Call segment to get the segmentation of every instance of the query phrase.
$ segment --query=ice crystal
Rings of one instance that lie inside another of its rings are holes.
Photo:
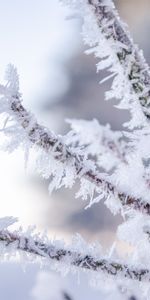
[[[64,275],[72,269],[74,273],[78,267],[89,273],[97,271],[98,275],[94,275],[94,280],[101,284],[105,281],[105,286],[109,291],[111,286],[113,291],[118,287],[123,295],[131,299],[132,293],[145,300],[149,299],[150,291],[148,285],[150,278],[150,265],[149,261],[150,243],[150,223],[149,219],[150,211],[150,141],[149,121],[150,111],[150,72],[141,52],[134,44],[126,27],[121,21],[112,1],[108,0],[64,0],[63,2],[73,8],[74,14],[82,16],[82,34],[84,42],[90,49],[85,50],[87,54],[93,54],[100,60],[97,64],[97,72],[106,69],[108,75],[101,82],[112,79],[112,84],[110,90],[106,92],[106,101],[113,98],[117,99],[117,108],[130,110],[131,120],[125,124],[127,130],[123,132],[114,132],[109,125],[103,126],[99,124],[97,120],[88,121],[78,120],[68,120],[71,126],[70,132],[64,136],[57,136],[52,132],[38,123],[34,116],[24,108],[19,88],[19,78],[16,68],[12,65],[8,66],[5,77],[6,81],[4,85],[0,85],[0,112],[3,122],[0,132],[4,134],[6,138],[3,148],[10,152],[21,146],[25,153],[25,165],[27,166],[28,159],[31,147],[36,154],[35,168],[42,176],[50,181],[49,192],[62,187],[71,188],[78,179],[80,186],[75,197],[81,197],[86,203],[87,208],[103,199],[108,208],[115,214],[121,211],[123,218],[123,223],[118,228],[117,234],[119,239],[125,241],[131,248],[126,260],[117,255],[116,246],[111,248],[108,254],[103,254],[102,247],[89,245],[77,234],[70,245],[66,245],[63,241],[51,240],[36,233],[30,228],[25,233],[21,229],[11,232],[7,228],[15,222],[16,218],[8,217],[0,219],[0,236],[1,252],[8,256],[12,256],[21,251],[25,253],[27,259],[34,256],[50,261],[54,269],[59,269]]]

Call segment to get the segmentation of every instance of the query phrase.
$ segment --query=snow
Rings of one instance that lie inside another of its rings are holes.
[[[122,197],[124,201],[130,196],[131,203],[135,201],[138,209],[141,203],[146,203],[149,208],[150,181],[149,177],[150,171],[149,155],[150,151],[149,134],[149,124],[144,111],[149,112],[149,88],[146,80],[150,76],[149,71],[141,53],[135,45],[120,20],[111,0],[104,0],[99,3],[93,0],[93,6],[97,5],[102,17],[100,26],[98,26],[97,14],[86,1],[66,0],[65,4],[71,4],[75,11],[75,16],[80,15],[83,21],[82,34],[84,42],[89,47],[88,54],[94,53],[100,61],[97,65],[97,72],[106,68],[109,74],[103,81],[113,78],[110,90],[106,92],[106,100],[114,98],[118,101],[117,107],[121,109],[128,109],[131,113],[131,120],[123,126],[127,129],[123,132],[113,132],[109,125],[101,126],[97,120],[89,121],[76,120],[68,121],[71,125],[71,130],[65,137],[57,136],[38,124],[34,116],[23,108],[21,103],[22,99],[19,86],[19,78],[17,70],[13,65],[9,64],[7,69],[4,85],[0,85],[0,99],[1,103],[0,112],[2,116],[2,126],[1,130],[3,147],[10,153],[21,146],[25,152],[25,166],[30,162],[30,152],[35,151],[35,168],[45,179],[50,179],[49,192],[62,187],[71,188],[78,178],[80,182],[80,189],[75,195],[88,202],[86,208],[104,199],[106,206],[115,214],[121,211],[124,218],[124,223],[118,227],[118,238],[132,246],[131,252],[126,263],[117,256],[113,248],[109,251],[109,255],[102,254],[102,248],[94,245],[89,245],[77,235],[69,247],[60,240],[48,241],[47,237],[32,233],[32,228],[28,229],[26,233],[21,229],[11,233],[6,229],[17,221],[14,217],[5,217],[0,220],[1,240],[1,253],[8,258],[15,257],[18,250],[23,250],[22,261],[37,261],[30,253],[50,259],[51,268],[59,270],[64,276],[72,271],[76,273],[77,266],[87,270],[90,265],[92,259],[99,259],[100,263],[97,274],[91,279],[91,268],[88,272],[90,280],[95,286],[102,287],[105,281],[104,289],[105,293],[112,289],[112,295],[108,295],[108,299],[114,294],[116,300],[122,293],[122,297],[138,293],[143,300],[148,299],[150,291],[148,285],[150,269],[149,256],[150,247],[149,242],[149,216],[144,216],[141,212],[135,211],[133,205],[124,208],[121,203]],[[54,277],[47,273],[42,272],[37,275],[36,283],[30,295],[36,300],[53,298],[57,300],[64,297],[62,291],[63,285],[57,283]],[[64,39],[58,34],[54,40],[55,50],[51,50],[52,66],[51,70],[57,82],[62,78],[61,67],[55,64],[55,55],[59,58]],[[51,91],[51,98],[65,91],[69,83],[65,77],[59,90],[55,87]],[[24,80],[20,79],[21,92],[30,99],[28,93],[33,96],[35,91],[31,92],[29,82],[31,78],[30,75],[27,82],[30,89],[24,93],[25,87]],[[62,8],[56,6],[57,16],[64,22],[66,11],[61,15]],[[51,145],[46,147],[41,137],[47,135]],[[32,88],[36,85],[40,87],[38,80],[42,78],[42,72],[32,84]],[[67,60],[65,45],[63,49],[62,65]],[[115,26],[119,26],[121,38],[117,40]],[[42,39],[47,51],[51,45],[46,42],[45,33]],[[66,35],[69,41],[73,31],[68,30]],[[43,32],[42,27],[37,32],[38,37]],[[32,77],[36,70],[32,64]],[[53,289],[49,289],[49,282],[53,283]],[[39,87],[36,92],[42,95],[42,91]],[[52,25],[56,26],[54,19],[52,17]],[[109,273],[116,275],[113,280]],[[31,57],[27,65],[31,67]],[[30,47],[30,54],[36,52],[34,48],[32,52]],[[43,49],[37,56],[43,55]],[[98,178],[100,184],[94,184]],[[53,1],[52,8],[56,7]],[[132,287],[131,279],[134,279]],[[40,144],[42,151],[38,148]],[[34,63],[38,63],[36,58]]]

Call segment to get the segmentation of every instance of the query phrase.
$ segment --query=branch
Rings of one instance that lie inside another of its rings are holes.
[[[2,230],[0,233],[0,242],[3,243],[5,247],[12,246],[14,245],[14,250],[21,250],[25,252],[49,259],[59,262],[65,263],[69,266],[73,266],[89,270],[100,272],[113,276],[120,276],[124,278],[140,281],[145,281],[150,282],[150,271],[147,269],[142,269],[130,266],[117,262],[105,259],[99,259],[95,258],[88,254],[87,255],[79,253],[78,252],[58,247],[57,244],[51,243],[46,244],[40,241],[36,240],[31,237],[22,236],[17,233],[13,233],[7,230]]]
[[[104,81],[110,78],[113,78],[111,90],[106,93],[106,99],[114,98],[120,100],[118,107],[130,110],[132,117],[131,121],[126,124],[130,129],[146,126],[150,116],[150,71],[149,67],[145,61],[143,54],[133,42],[132,38],[131,38],[126,26],[121,22],[112,0],[60,0],[76,9],[78,13],[83,19],[83,32],[84,41],[90,48],[86,53],[94,53],[96,57],[101,59],[97,66],[97,70],[108,69],[106,70],[112,74],[103,80]]]
[[[31,113],[30,113],[25,109],[20,100],[18,95],[16,96],[11,96],[9,89],[2,86],[0,92],[4,94],[4,101],[8,106],[7,111],[14,119],[17,123],[17,128],[19,124],[25,132],[27,137],[32,144],[41,148],[48,154],[52,153],[54,158],[61,163],[67,163],[72,166],[73,166],[76,174],[76,178],[84,178],[95,185],[97,187],[102,189],[105,198],[113,197],[114,199],[118,199],[123,206],[126,207],[132,208],[146,214],[150,215],[150,204],[141,199],[142,198],[136,199],[136,198],[121,192],[119,192],[113,184],[107,180],[103,178],[103,176],[93,168],[89,168],[89,160],[84,160],[84,157],[80,155],[75,153],[68,147],[64,144],[60,136],[55,135],[47,128],[39,124]],[[16,130],[14,133],[16,134]]]
[[[113,2],[109,5],[107,1],[99,0],[87,0],[89,5],[92,7],[95,16],[99,27],[102,33],[108,44],[110,43],[113,44],[113,48],[116,52],[115,53],[116,57],[120,64],[126,77],[130,82],[132,92],[132,96],[134,94],[137,96],[142,107],[145,115],[149,120],[150,116],[150,69],[145,60],[142,53],[133,42],[132,38],[131,38],[129,33],[124,25],[120,20],[118,13],[115,8]]]

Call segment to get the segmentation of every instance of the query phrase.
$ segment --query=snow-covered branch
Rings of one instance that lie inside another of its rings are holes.
[[[133,42],[133,41],[125,25],[121,21],[115,8],[112,1],[98,0],[88,0],[89,5],[92,6],[95,15],[99,26],[104,36],[108,42],[112,43],[117,58],[120,64],[123,69],[124,74],[130,82],[131,90],[131,94],[136,94],[143,109],[144,113],[149,120],[150,116],[150,71],[149,67],[146,63],[142,53]]]
[[[58,241],[55,243],[54,241],[45,243],[41,241],[37,240],[32,237],[21,235],[18,233],[14,233],[7,230],[2,230],[0,233],[0,243],[4,243],[4,246],[8,248],[8,252],[10,247],[13,251],[21,250],[27,253],[27,254],[31,254],[39,256],[58,262],[65,264],[69,267],[73,266],[93,271],[101,272],[105,275],[118,276],[129,279],[150,282],[150,273],[149,269],[141,268],[124,264],[118,261],[112,261],[111,259],[94,257],[90,254],[80,253],[78,251],[74,251],[70,248],[60,247]]]
[[[21,253],[37,257],[43,258],[56,268],[65,266],[65,271],[71,268],[75,270],[79,268],[90,271],[101,276],[103,281],[112,280],[120,283],[123,288],[130,282],[142,286],[144,295],[150,295],[149,285],[150,277],[149,253],[150,249],[150,161],[150,129],[149,125],[150,113],[150,70],[145,61],[141,52],[134,44],[126,27],[121,21],[112,0],[61,0],[67,4],[72,5],[82,17],[84,42],[91,48],[86,53],[94,53],[100,60],[97,66],[97,71],[105,69],[110,73],[106,79],[112,79],[111,90],[105,94],[107,99],[114,98],[120,101],[118,107],[129,110],[131,114],[131,120],[125,124],[129,130],[125,132],[113,132],[109,125],[101,126],[96,120],[90,121],[75,120],[71,121],[71,131],[65,136],[56,135],[50,130],[39,123],[33,115],[24,107],[19,89],[19,80],[17,72],[13,65],[9,65],[6,76],[6,84],[0,86],[0,110],[2,125],[0,132],[5,139],[3,139],[5,151],[12,151],[19,146],[24,146],[26,162],[33,153],[30,149],[36,150],[36,171],[46,179],[50,179],[49,192],[63,186],[71,188],[77,179],[80,184],[79,190],[75,195],[85,200],[89,200],[88,207],[102,200],[113,213],[121,212],[125,220],[118,228],[117,233],[119,240],[127,242],[131,248],[128,254],[127,261],[119,258],[115,252],[115,242],[108,254],[104,255],[97,245],[93,247],[83,243],[78,237],[69,247],[60,241],[48,240],[47,236],[41,238],[39,234],[34,234],[30,227],[25,234],[21,229],[11,232],[7,228],[14,223],[15,219],[8,217],[0,219],[0,249],[4,256],[10,252]]]
[[[108,79],[114,77],[110,91],[106,93],[106,99],[115,98],[121,102],[118,107],[131,110],[132,120],[128,124],[129,128],[146,125],[146,119],[150,119],[150,71],[149,67],[145,61],[143,54],[134,43],[129,33],[126,25],[121,21],[117,11],[112,0],[61,0],[66,4],[74,8],[83,19],[83,35],[85,43],[92,48],[87,51],[87,53],[94,53],[96,57],[100,58],[100,61],[97,65],[97,70],[108,69],[106,70],[112,74],[108,76]],[[145,114],[146,118],[143,118]]]
[[[64,169],[67,164],[68,167],[73,169],[74,175],[74,179],[78,178],[80,179],[84,178],[88,181],[92,183],[97,188],[96,192],[101,194],[101,198],[110,199],[114,198],[118,203],[118,204],[132,208],[147,214],[150,214],[150,204],[141,199],[137,199],[131,195],[126,194],[120,191],[109,180],[109,176],[107,179],[98,171],[96,169],[95,165],[87,159],[84,156],[72,151],[63,141],[61,137],[54,134],[48,129],[37,122],[34,116],[25,109],[20,99],[19,93],[15,95],[8,87],[1,86],[0,93],[2,96],[1,100],[3,104],[1,107],[1,111],[7,113],[13,118],[17,125],[13,129],[9,134],[16,135],[18,140],[17,132],[19,127],[23,130],[21,137],[24,141],[25,137],[31,144],[30,147],[33,145],[37,146],[43,149],[48,155],[52,154],[53,158],[61,164],[62,164]],[[7,135],[7,126],[5,130]],[[9,133],[9,126],[8,131]]]

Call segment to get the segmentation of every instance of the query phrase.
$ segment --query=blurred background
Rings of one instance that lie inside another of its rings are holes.
[[[66,21],[68,10],[61,7],[57,0],[24,0],[4,1],[0,0],[0,38],[1,44],[0,67],[0,80],[3,80],[5,69],[8,63],[12,63],[17,67],[20,77],[20,90],[23,96],[25,106],[35,114],[39,121],[61,135],[65,133],[70,129],[65,122],[65,118],[89,119],[97,118],[101,124],[110,123],[113,129],[120,129],[124,121],[129,119],[129,114],[118,110],[113,107],[113,101],[109,102],[104,101],[104,93],[110,86],[109,82],[99,85],[99,81],[105,76],[104,72],[96,75],[96,66],[97,60],[91,55],[87,56],[83,53],[86,49],[82,42],[81,32],[82,20],[73,18]],[[75,199],[75,187],[72,191],[63,189],[54,193],[50,196],[48,192],[48,181],[42,179],[30,168],[24,169],[24,155],[20,149],[11,154],[0,151],[0,162],[1,202],[0,217],[7,215],[18,216],[20,224],[25,227],[35,224],[40,231],[47,229],[50,237],[55,236],[69,241],[72,235],[78,232],[87,242],[98,241],[103,244],[104,248],[110,246],[115,240],[115,231],[121,220],[119,216],[114,218],[102,203],[94,205],[89,209],[85,210],[86,204],[79,199]],[[70,289],[72,282],[70,278],[61,280],[57,275],[52,276],[46,270],[39,273],[37,266],[29,266],[24,274],[19,264],[3,264],[0,269],[0,289],[3,293],[3,300],[11,299],[15,300],[22,299],[30,300],[35,299],[44,300],[67,299],[62,292],[52,296],[46,292],[45,297],[41,296],[47,282],[59,282],[60,290]],[[150,46],[149,39],[150,21],[149,16],[150,2],[146,0],[126,0],[122,1],[116,0],[116,4],[123,19],[128,25],[134,39],[144,51],[147,62],[150,62]],[[81,278],[82,285],[72,287],[73,299],[99,299],[99,293],[88,290],[88,296],[85,280]],[[117,244],[119,248],[123,249],[124,245]],[[21,289],[16,290],[19,281]],[[17,276],[12,278],[13,271]],[[10,288],[6,290],[6,282]]]

